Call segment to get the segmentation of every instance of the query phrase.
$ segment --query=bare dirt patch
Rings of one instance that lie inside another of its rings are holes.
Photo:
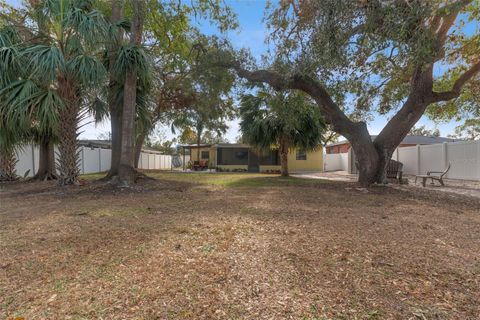
[[[241,174],[224,174],[208,175],[155,173],[156,181],[144,180],[134,190],[119,190],[95,181],[86,181],[84,186],[61,189],[50,183],[18,183],[0,185],[0,319],[19,316],[29,319],[450,319],[479,319],[480,312],[480,201],[467,197],[446,197],[427,192],[414,192],[378,187],[363,192],[348,183]]]

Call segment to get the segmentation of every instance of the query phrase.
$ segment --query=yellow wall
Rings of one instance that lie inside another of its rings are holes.
[[[306,160],[296,160],[296,150],[294,149],[290,150],[288,156],[288,166],[290,172],[301,171],[323,171],[323,151],[320,147],[318,150],[311,152],[307,152]],[[281,165],[260,165],[260,173],[268,170],[281,170]]]
[[[196,148],[192,148],[191,151],[190,159],[193,163],[193,161],[198,161],[198,159],[197,155],[198,149]],[[204,148],[200,148],[200,157],[202,151],[209,151],[210,153],[210,159],[208,161],[210,162],[212,159],[212,151],[210,147],[202,147]]]
[[[320,146],[317,150],[311,152],[307,152],[306,160],[296,160],[296,150],[294,149],[290,150],[288,157],[288,163],[289,171],[293,172],[296,171],[323,171],[323,150]]]
[[[307,160],[296,160],[296,150],[292,149],[289,151],[288,158],[289,171],[293,172],[298,171],[323,171],[323,150],[321,146],[318,149],[312,152],[307,152]],[[216,148],[205,147],[200,149],[200,153],[203,151],[209,151],[209,157],[210,157],[208,161],[209,167],[214,167],[216,163]],[[235,169],[248,169],[248,165],[218,165],[219,168],[232,170]],[[280,170],[280,165],[260,165],[259,169],[261,173],[267,170]],[[197,161],[197,149],[192,149],[190,161]]]

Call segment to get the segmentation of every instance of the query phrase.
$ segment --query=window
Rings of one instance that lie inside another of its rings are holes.
[[[201,151],[201,159],[204,160],[208,160],[209,158],[209,151]]]
[[[248,148],[217,148],[217,165],[248,165]]]
[[[280,165],[279,156],[278,150],[269,150],[267,151],[262,151],[261,155],[260,156],[260,165]]]
[[[307,156],[305,150],[297,150],[296,153],[296,160],[307,160]]]

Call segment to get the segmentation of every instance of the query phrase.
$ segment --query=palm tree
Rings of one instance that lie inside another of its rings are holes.
[[[102,48],[101,43],[106,35],[107,23],[101,14],[92,8],[92,1],[56,0],[46,0],[44,1],[35,1],[28,12],[31,20],[24,24],[22,30],[30,30],[30,34],[6,48],[12,54],[0,56],[4,63],[9,59],[9,73],[17,76],[3,84],[0,94],[3,98],[2,111],[9,115],[7,121],[18,121],[24,123],[36,123],[44,133],[54,129],[59,141],[59,157],[58,161],[59,183],[63,185],[76,183],[79,174],[77,146],[78,127],[87,105],[81,97],[88,89],[97,86],[103,82],[106,74],[105,68],[98,58]]]
[[[144,0],[134,0],[132,3],[133,10],[132,27],[130,38],[129,45],[121,48],[117,57],[115,70],[121,74],[125,74],[125,78],[123,90],[123,105],[122,116],[121,139],[121,146],[120,163],[118,173],[118,184],[125,186],[130,186],[135,182],[136,172],[134,167],[135,147],[135,128],[137,97],[137,91],[140,80],[138,76],[145,73],[139,70],[147,70],[147,58],[144,51],[141,47],[143,36],[143,27],[145,15],[145,4]],[[126,73],[122,72],[126,69]]]
[[[325,124],[316,107],[302,94],[290,92],[278,93],[274,93],[264,90],[254,95],[251,94],[243,95],[241,99],[240,114],[241,119],[240,126],[244,138],[248,143],[261,149],[268,150],[274,147],[278,147],[280,155],[281,169],[282,176],[288,176],[288,151],[292,148],[299,148],[306,151],[310,151],[315,149],[322,144],[322,134],[325,130]]]
[[[0,181],[12,181],[17,179],[15,168],[17,161],[15,154],[15,148],[18,144],[19,137],[14,130],[5,126],[5,122],[0,118]]]

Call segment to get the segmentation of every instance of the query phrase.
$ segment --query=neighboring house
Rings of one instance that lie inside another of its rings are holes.
[[[448,138],[443,137],[423,136],[411,136],[409,135],[404,138],[399,147],[405,147],[419,145],[425,145],[436,144],[446,142],[453,142],[456,140]],[[329,154],[347,153],[350,148],[350,143],[346,140],[344,140],[339,142],[327,145],[326,148],[326,153]],[[374,140],[376,137],[376,135],[371,135],[371,139]]]
[[[215,168],[232,171],[237,170],[243,170],[253,172],[263,172],[271,170],[280,170],[280,162],[278,150],[261,151],[246,144],[235,144],[224,143],[220,144],[204,144],[200,145],[200,159],[198,159],[198,145],[182,145],[181,147],[190,154],[190,160],[192,163],[199,160],[208,161],[209,168]],[[323,171],[323,151],[321,145],[317,150],[310,152],[306,152],[297,149],[293,149],[289,152],[288,161],[289,171]]]

